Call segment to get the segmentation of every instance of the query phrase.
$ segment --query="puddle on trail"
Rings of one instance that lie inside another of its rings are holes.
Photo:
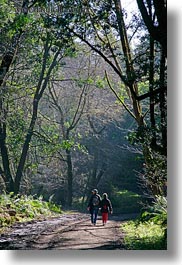
[[[15,236],[17,235],[21,236],[26,235],[31,232],[32,236],[33,234],[37,234],[40,230],[41,232],[45,230],[48,231],[50,227],[51,229],[51,230],[55,227],[59,225],[63,225],[67,223],[68,222],[73,221],[78,219],[78,216],[71,215],[71,216],[66,215],[62,215],[61,217],[53,219],[28,222],[29,223],[24,223],[12,226],[12,229],[11,236]]]
[[[32,221],[23,223],[19,223],[15,224],[3,234],[1,235],[0,240],[0,244],[2,244],[6,241],[12,241],[16,238],[19,238],[27,236],[33,236],[46,233],[53,232],[56,227],[61,226],[67,226],[69,222],[73,222],[81,220],[82,220],[87,217],[83,214],[63,214],[59,217],[57,217],[44,220],[36,221]]]

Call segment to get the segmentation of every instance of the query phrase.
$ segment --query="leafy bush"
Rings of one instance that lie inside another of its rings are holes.
[[[60,207],[54,204],[50,201],[46,202],[42,200],[42,196],[37,199],[36,200],[33,196],[19,195],[15,196],[14,197],[12,193],[10,194],[4,194],[0,195],[0,226],[3,227],[8,226],[18,221],[19,222],[35,219],[33,218],[39,218],[42,216],[52,216],[56,214],[57,213],[61,213],[61,211]]]
[[[140,219],[124,223],[121,228],[125,232],[125,236],[124,241],[127,249],[142,249],[147,250],[151,249],[158,250],[163,250],[167,249],[167,202],[166,197],[156,196],[156,200],[152,206],[148,208],[148,211],[144,211],[141,215]]]
[[[131,222],[124,223],[122,226],[122,230],[126,233],[125,235],[124,242],[127,249],[136,250],[159,250],[166,249],[163,238],[164,238],[164,232],[160,225],[154,224],[154,222],[152,221],[148,221],[143,223],[141,222],[138,223],[134,221],[129,221]]]

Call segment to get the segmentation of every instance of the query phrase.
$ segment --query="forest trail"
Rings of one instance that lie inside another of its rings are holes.
[[[20,223],[12,226],[6,233],[2,234],[0,238],[0,249],[21,250],[31,249],[44,250],[64,250],[68,249],[83,250],[103,250],[124,249],[123,242],[123,235],[120,226],[122,221],[132,219],[136,217],[136,214],[111,216],[106,226],[103,227],[101,217],[99,216],[96,226],[92,226],[90,222],[90,215],[81,213],[72,213],[70,214],[63,214],[56,218],[47,219],[40,221],[33,221],[24,223]]]

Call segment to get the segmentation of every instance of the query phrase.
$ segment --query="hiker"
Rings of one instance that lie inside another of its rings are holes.
[[[108,197],[107,193],[104,193],[103,195],[103,199],[101,200],[100,205],[102,216],[102,221],[104,226],[107,223],[108,219],[108,215],[109,211],[112,215],[113,209],[112,211],[112,206],[111,202],[108,198]]]
[[[100,196],[97,189],[93,189],[92,192],[92,194],[87,207],[87,210],[90,211],[91,217],[91,223],[94,225],[96,225],[98,213],[100,206],[101,197]]]

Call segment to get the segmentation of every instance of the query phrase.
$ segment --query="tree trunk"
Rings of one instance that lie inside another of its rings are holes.
[[[153,3],[154,11],[157,17],[157,20],[158,24],[156,27],[156,23],[148,12],[143,0],[137,0],[137,3],[141,14],[145,24],[150,34],[153,38],[155,40],[159,42],[160,43],[162,47],[164,52],[164,56],[167,57],[167,8],[166,1],[164,0],[156,0],[150,1],[150,5],[152,5],[152,1]]]
[[[160,102],[161,121],[161,125],[162,139],[162,145],[164,154],[167,155],[167,104],[166,100],[167,96],[165,91],[161,91],[159,96]],[[164,87],[166,86],[165,81],[165,55],[163,51],[162,50],[161,54],[160,75],[160,87]]]
[[[152,37],[150,37],[150,61],[149,78],[149,91],[151,92],[150,101],[150,120],[152,132],[152,135],[151,146],[153,146],[155,147],[157,143],[156,140],[156,135],[155,128],[156,130],[155,113],[155,97],[153,96],[152,95],[154,88],[154,41]]]
[[[0,147],[1,155],[2,159],[3,169],[1,173],[5,182],[6,191],[9,192],[14,192],[14,182],[12,177],[9,163],[9,159],[8,152],[6,144],[6,126],[1,126],[1,123],[0,126]]]
[[[37,119],[38,107],[39,102],[42,97],[45,90],[51,73],[56,63],[57,58],[59,54],[60,50],[58,50],[54,56],[54,58],[47,72],[46,77],[43,76],[45,76],[47,59],[48,58],[49,46],[49,39],[47,35],[47,39],[46,41],[43,59],[42,68],[40,75],[39,80],[36,91],[34,96],[33,105],[33,110],[31,120],[28,131],[26,136],[21,155],[16,174],[15,179],[15,191],[16,195],[19,192],[21,180],[27,156],[28,151],[32,136],[33,136],[33,132],[35,125]]]
[[[37,117],[38,105],[39,100],[35,98],[33,104],[33,112],[30,124],[23,147],[22,153],[20,159],[17,170],[15,180],[14,187],[14,191],[16,195],[19,192],[21,180],[25,163],[27,155],[29,148],[29,144],[30,144],[33,133],[33,132]]]
[[[66,157],[67,169],[68,181],[67,192],[68,190],[67,199],[67,204],[70,208],[72,206],[73,190],[73,169],[72,164],[71,151],[68,149],[66,149]]]
[[[137,122],[139,126],[143,126],[144,124],[140,102],[136,100],[136,96],[138,96],[138,87],[136,82],[135,81],[135,72],[134,67],[132,61],[132,57],[128,39],[125,25],[123,17],[123,13],[120,0],[114,0],[118,24],[121,43],[124,55],[126,68],[127,82],[129,85],[129,87],[131,95],[132,100],[133,108],[136,118]]]
[[[22,32],[21,28],[17,34],[16,32],[12,38],[10,47],[7,50],[5,54],[3,54],[3,55],[0,67],[0,148],[2,160],[3,169],[1,170],[3,175],[4,183],[5,181],[6,191],[9,192],[13,192],[15,191],[14,182],[11,172],[9,161],[8,149],[6,145],[6,116],[7,106],[5,106],[4,102],[4,98],[6,93],[6,89],[5,87],[7,74],[13,62],[18,50],[20,39],[22,35],[23,31]],[[28,0],[24,0],[22,4],[22,8],[21,13],[25,15],[27,15],[28,11],[28,5],[29,1]]]

